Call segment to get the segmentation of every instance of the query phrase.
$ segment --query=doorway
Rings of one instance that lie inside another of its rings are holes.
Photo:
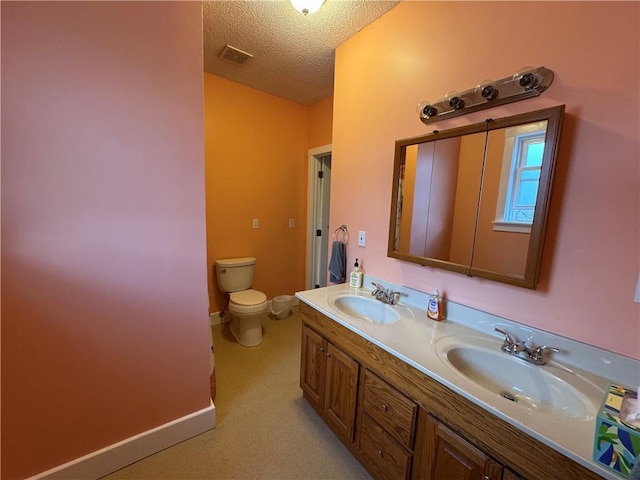
[[[330,193],[331,179],[331,145],[320,147],[309,150],[308,180],[307,223],[307,249],[306,288],[311,289],[327,286],[328,268],[329,230]]]

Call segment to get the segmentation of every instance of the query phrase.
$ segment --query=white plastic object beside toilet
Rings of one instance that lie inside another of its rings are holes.
[[[263,341],[262,326],[262,318],[267,310],[268,304],[266,295],[262,292],[250,288],[253,281],[256,260],[253,256],[215,260],[216,274],[219,288],[224,292],[229,294],[229,311],[232,317],[230,324],[231,332],[240,345],[247,346],[257,346]]]

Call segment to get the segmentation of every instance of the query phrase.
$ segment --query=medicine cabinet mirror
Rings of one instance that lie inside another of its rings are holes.
[[[555,164],[564,110],[562,105],[551,108],[433,133],[424,136],[396,141],[388,251],[390,257],[528,288],[535,289],[538,281]]]

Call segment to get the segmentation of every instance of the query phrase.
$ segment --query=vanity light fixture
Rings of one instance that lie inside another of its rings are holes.
[[[524,67],[515,74],[496,81],[485,80],[472,89],[461,92],[448,94],[444,97],[434,102],[421,102],[418,106],[419,119],[426,124],[433,122],[437,119],[441,120],[480,110],[521,100],[532,97],[538,96],[548,88],[553,80],[553,72],[545,67]]]
[[[325,0],[290,0],[293,7],[305,16],[316,12],[320,9],[323,4]]]

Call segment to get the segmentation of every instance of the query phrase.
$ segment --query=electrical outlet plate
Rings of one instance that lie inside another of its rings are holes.
[[[366,244],[366,232],[364,231],[359,231],[358,234],[358,246],[364,247]]]

